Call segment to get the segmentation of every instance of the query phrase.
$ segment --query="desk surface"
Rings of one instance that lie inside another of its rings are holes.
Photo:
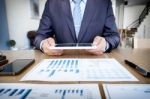
[[[130,72],[137,78],[139,79],[139,82],[101,82],[103,81],[95,82],[65,82],[68,84],[73,83],[98,83],[99,85],[102,96],[103,99],[105,99],[104,90],[103,92],[102,84],[105,83],[128,84],[135,83],[146,84],[150,84],[150,78],[143,77],[143,76],[138,73],[133,69],[129,66],[124,63],[125,58],[126,59],[131,60],[135,62],[141,66],[144,66],[150,69],[150,65],[149,67],[150,61],[150,57],[149,59],[150,53],[150,49],[116,49],[111,52],[112,53],[108,53],[98,56],[94,55],[90,55],[90,54],[85,52],[85,51],[78,50],[74,50],[66,51],[65,50],[64,55],[60,56],[50,56],[46,55],[41,52],[37,50],[30,50],[12,51],[3,51],[3,52],[7,57],[9,61],[10,62],[11,62],[16,59],[28,59],[33,58],[35,59],[35,63],[19,75],[15,76],[0,76],[0,83],[30,83],[47,84],[55,84],[53,83],[62,84],[59,82],[30,82],[20,82],[19,80],[29,71],[37,64],[43,59],[47,59],[68,58],[114,58],[120,63]],[[64,81],[63,84],[65,83]]]

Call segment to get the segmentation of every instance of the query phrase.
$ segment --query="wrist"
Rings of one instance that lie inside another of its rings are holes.
[[[105,53],[109,48],[109,44],[106,40],[106,42]]]
[[[42,40],[40,44],[40,50],[44,51],[43,50],[43,46],[44,40]]]

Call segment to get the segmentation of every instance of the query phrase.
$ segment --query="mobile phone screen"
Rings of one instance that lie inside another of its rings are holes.
[[[25,69],[26,68],[33,63],[34,63],[34,59],[18,59],[8,64],[4,65],[2,70],[0,71],[0,75],[14,75],[19,73]]]

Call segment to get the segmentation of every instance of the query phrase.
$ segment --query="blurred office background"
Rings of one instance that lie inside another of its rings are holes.
[[[10,49],[10,46],[8,46],[8,41],[13,40],[16,42],[15,48],[19,50],[28,49],[32,47],[32,40],[34,39],[35,33],[34,35],[35,32],[38,28],[40,19],[42,15],[46,0],[0,0],[0,50],[5,50]],[[121,42],[119,47],[124,48],[145,48],[150,47],[150,0],[112,0],[112,2],[115,18],[116,16],[116,22],[121,39]]]

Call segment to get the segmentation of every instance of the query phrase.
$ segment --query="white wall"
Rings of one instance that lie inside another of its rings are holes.
[[[40,18],[38,19],[31,19],[30,6],[30,1],[28,0],[5,0],[6,2],[6,10],[7,14],[8,24],[10,39],[15,39],[17,44],[16,47],[20,48],[24,48],[29,47],[29,43],[26,34],[27,36],[27,32],[31,30],[37,30],[39,25]],[[46,0],[39,0],[40,2],[40,16],[42,15],[44,7]]]
[[[149,45],[150,41],[150,37],[149,39],[145,39],[144,37],[144,39],[138,38],[134,38],[134,48],[150,48],[150,43]]]
[[[124,11],[124,26],[123,27],[125,28],[137,19],[138,19],[145,6],[143,5],[136,5],[132,6],[125,6]]]

